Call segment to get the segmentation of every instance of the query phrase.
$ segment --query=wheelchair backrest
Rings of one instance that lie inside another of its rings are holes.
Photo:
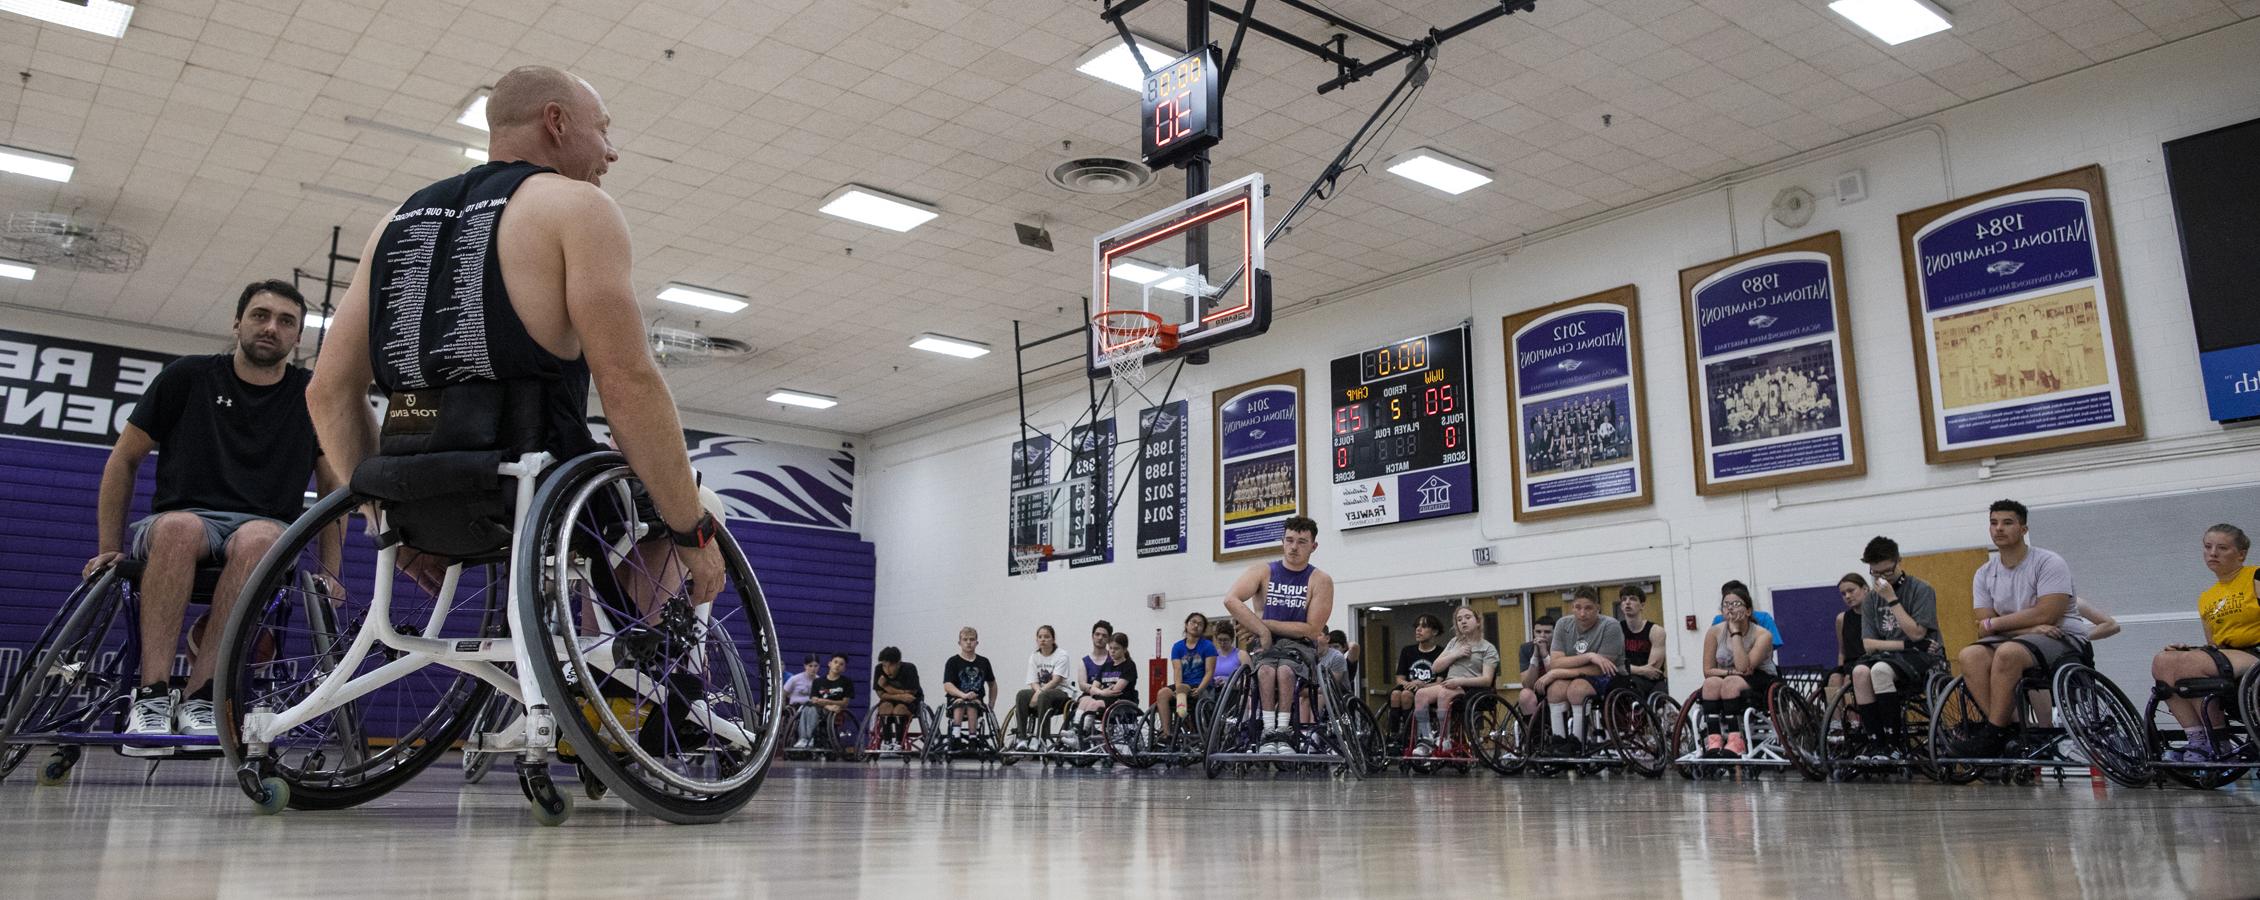
[[[459,560],[490,556],[507,548],[513,528],[514,496],[498,469],[502,464],[543,448],[545,440],[542,415],[545,383],[538,378],[501,381],[475,382],[391,394],[381,428],[379,454],[364,461],[351,476],[354,491],[380,500],[392,532],[404,545]]]

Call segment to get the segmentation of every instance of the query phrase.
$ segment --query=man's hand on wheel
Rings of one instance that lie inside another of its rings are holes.
[[[695,548],[680,547],[676,548],[686,571],[688,582],[686,587],[693,604],[710,604],[720,592],[725,582],[723,560],[718,546],[710,541],[703,546]]]
[[[445,573],[450,564],[448,560],[437,555],[425,553],[403,546],[396,557],[396,568],[429,594],[436,596],[444,584]]]
[[[91,577],[95,572],[120,560],[124,555],[119,551],[106,551],[97,554],[88,561],[82,571],[82,579]]]

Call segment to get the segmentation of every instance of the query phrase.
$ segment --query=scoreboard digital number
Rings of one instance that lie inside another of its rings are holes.
[[[1195,51],[1153,71],[1145,79],[1141,107],[1143,132],[1141,142],[1142,157],[1147,165],[1156,169],[1174,164],[1220,141],[1222,133],[1221,96],[1217,75],[1214,46]]]
[[[1469,327],[1464,327],[1403,340],[1331,361],[1333,415],[1331,453],[1337,527],[1351,529],[1476,512],[1472,408],[1468,394]]]

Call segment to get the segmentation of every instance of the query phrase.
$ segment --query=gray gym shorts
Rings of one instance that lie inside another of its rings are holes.
[[[205,546],[199,558],[209,560],[222,558],[226,543],[233,534],[245,525],[255,521],[271,521],[284,528],[290,524],[255,514],[229,512],[192,508],[152,514],[133,523],[130,528],[129,557],[138,560],[147,560],[152,526],[159,517],[175,512],[194,514],[204,526]]]

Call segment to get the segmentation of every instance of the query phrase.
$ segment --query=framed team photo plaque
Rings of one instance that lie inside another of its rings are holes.
[[[1915,341],[1927,460],[1934,464],[2140,438],[2143,434],[2103,173],[2099,166],[2090,166],[1915,210],[1898,216],[1909,313]]]
[[[1302,475],[1304,452],[1301,413],[1305,372],[1299,369],[1216,391],[1213,397],[1214,425],[1213,559],[1218,562],[1276,554],[1287,518],[1308,514]]]
[[[1849,330],[1841,234],[1832,232],[1681,270],[1680,287],[1688,370],[1688,401],[1698,494],[1707,495],[1859,475],[1865,470],[1852,346]]]
[[[1515,520],[1525,521],[1645,505],[1653,500],[1645,414],[1644,379],[1639,348],[1636,288],[1628,285],[1503,318],[1506,351]]]

